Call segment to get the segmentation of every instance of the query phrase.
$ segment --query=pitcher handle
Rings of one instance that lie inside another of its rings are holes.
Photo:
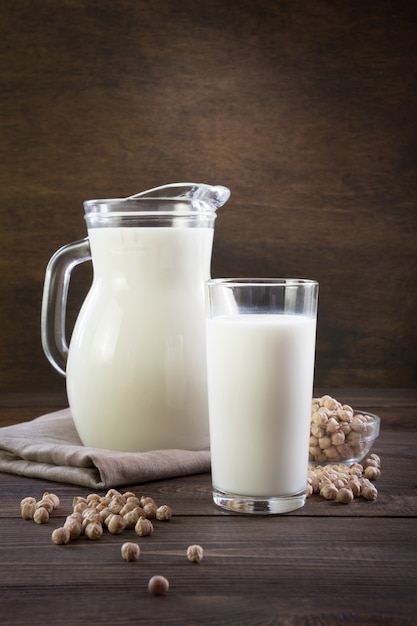
[[[46,270],[42,301],[41,318],[41,334],[42,346],[46,356],[58,372],[65,376],[68,350],[65,327],[67,297],[71,273],[74,267],[91,259],[89,240],[87,236],[85,239],[68,244],[60,248],[51,258],[47,266]]]

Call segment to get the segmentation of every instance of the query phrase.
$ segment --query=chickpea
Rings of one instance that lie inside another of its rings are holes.
[[[58,545],[63,544],[67,544],[70,540],[70,533],[69,529],[64,527],[62,527],[55,529],[52,533],[52,541],[56,544]]]
[[[126,527],[126,523],[122,516],[121,516],[117,514],[111,514],[109,521],[107,523],[107,527],[108,531],[112,534],[120,534]]]
[[[64,527],[68,529],[70,534],[70,540],[72,540],[76,539],[81,535],[82,531],[82,527],[80,521],[70,516],[65,520]]]
[[[336,498],[337,501],[345,504],[349,504],[354,498],[354,496],[352,490],[347,487],[342,487],[337,491]]]
[[[81,502],[77,502],[73,507],[73,512],[77,512],[82,513],[86,508],[87,510],[88,506],[87,502],[79,501]]]
[[[127,542],[122,545],[121,550],[121,554],[123,559],[127,561],[134,561],[138,559],[140,554],[140,546],[136,543],[131,542]]]
[[[140,505],[142,508],[147,504],[152,504],[156,506],[156,502],[155,501],[152,497],[148,496],[141,496],[140,501]]]
[[[380,477],[381,473],[380,469],[378,467],[371,465],[369,465],[365,468],[364,473],[365,477],[369,479],[370,480],[375,480]]]
[[[320,490],[320,495],[324,498],[328,500],[332,500],[336,499],[336,498],[338,491],[337,487],[331,483],[326,483]]]
[[[126,528],[130,528],[128,529],[134,528],[139,518],[144,517],[144,512],[142,511],[144,510],[139,507],[135,507],[135,508],[129,511],[123,515],[123,518],[126,524]]]
[[[326,450],[325,449],[330,447],[332,444],[331,438],[327,435],[326,435],[319,438],[319,445],[322,450]]]
[[[354,463],[350,466],[349,471],[350,474],[359,478],[362,476],[363,471],[363,467],[361,464],[357,463]]]
[[[35,509],[44,508],[50,513],[53,511],[54,507],[52,501],[49,499],[42,499],[36,503]]]
[[[51,501],[53,505],[53,508],[56,509],[59,507],[60,503],[59,497],[56,494],[52,493],[45,492],[42,497],[42,501],[46,499]]]
[[[126,504],[132,504],[137,507],[141,506],[140,505],[140,499],[133,495],[126,498]]]
[[[137,505],[132,502],[130,503],[125,503],[123,507],[119,510],[120,515],[124,516],[127,513],[137,508]]]
[[[172,516],[172,512],[171,508],[167,505],[161,505],[163,506],[158,507],[156,511],[156,518],[157,520],[166,521],[170,520]]]
[[[83,504],[87,505],[88,504],[87,499],[81,496],[75,496],[72,502],[73,510],[75,510],[75,507],[79,504]]]
[[[33,517],[33,520],[38,524],[42,524],[48,522],[49,518],[49,512],[46,508],[42,507],[40,507],[35,510]]]
[[[374,485],[370,484],[368,487],[367,485],[361,488],[361,495],[367,500],[376,500],[378,492]]]
[[[156,517],[157,509],[157,505],[153,503],[149,502],[143,506],[143,510],[145,514],[148,519],[155,519]]]
[[[122,496],[121,492],[113,488],[109,489],[106,495],[106,497],[107,497],[111,499],[116,496]]]
[[[97,504],[99,503],[101,499],[99,495],[95,493],[92,493],[87,495],[86,500],[88,504]]]
[[[152,522],[148,519],[140,517],[135,526],[135,532],[140,536],[150,536],[153,532],[153,526]]]
[[[112,514],[108,508],[109,507],[105,507],[105,508],[99,511],[99,514],[100,522],[105,524],[106,526],[106,520],[109,519]]]
[[[84,528],[90,523],[101,523],[101,518],[99,513],[98,513],[93,509],[87,509],[83,511],[82,518],[82,527]]]
[[[351,490],[355,498],[360,496],[361,488],[359,481],[355,478],[351,478],[348,482],[346,486],[347,487]]]
[[[112,499],[112,500],[108,506],[109,511],[114,514],[119,514],[122,510],[124,505],[118,500],[116,499]]]
[[[85,527],[84,532],[85,536],[89,539],[93,541],[97,540],[101,538],[103,534],[103,528],[101,524],[96,522],[91,522]]]
[[[190,545],[187,549],[187,557],[189,561],[198,563],[202,561],[204,553],[204,552],[203,548],[199,545]]]
[[[157,596],[164,595],[168,592],[169,588],[169,582],[167,578],[163,576],[159,575],[155,575],[149,580],[148,585],[148,589],[150,593]]]
[[[21,511],[21,515],[23,519],[29,519],[33,520],[33,518],[36,508],[36,502],[35,498],[29,497],[22,499],[20,506]]]
[[[139,500],[135,494],[134,492],[128,491],[122,494],[126,501],[127,502],[129,498],[135,498],[139,503]]]

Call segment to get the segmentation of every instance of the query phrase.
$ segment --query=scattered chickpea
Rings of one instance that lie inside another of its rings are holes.
[[[58,496],[56,494],[52,493],[45,492],[42,497],[42,500],[50,500],[52,503],[54,509],[58,508],[60,504],[60,500]]]
[[[121,493],[115,489],[111,489],[103,496],[93,493],[85,497],[77,496],[73,498],[71,514],[67,516],[62,527],[56,528],[51,535],[52,540],[56,545],[66,544],[80,536],[83,532],[89,540],[98,540],[103,534],[103,524],[111,534],[119,534],[127,528],[134,529],[138,536],[150,536],[154,529],[151,519],[166,521],[171,519],[172,511],[168,505],[157,506],[153,498],[146,496],[139,498],[132,492]],[[58,508],[60,504],[59,497],[55,494],[45,492],[39,501],[32,497],[24,498],[20,504],[22,519],[32,519],[38,524],[46,523],[54,509]],[[167,593],[169,588],[169,582],[167,578],[157,574],[148,581],[148,590],[154,595],[163,595]],[[133,542],[125,542],[121,547],[122,558],[127,561],[136,561],[140,555],[140,546]],[[196,545],[190,545],[187,550],[187,557],[190,561],[199,563],[203,558],[203,547]]]
[[[33,518],[36,508],[36,502],[35,498],[29,497],[22,499],[20,506],[21,511],[21,515],[23,519],[28,519],[33,520]]]
[[[198,563],[202,561],[204,553],[204,552],[203,548],[199,545],[194,544],[196,545],[190,545],[187,549],[187,557],[189,561]]]
[[[86,498],[87,503],[97,503],[100,501],[100,497],[99,495],[95,493],[90,493],[92,494],[88,494]]]
[[[49,521],[49,513],[47,509],[43,507],[41,507],[36,509],[33,515],[33,520],[38,524],[43,524]]]
[[[78,512],[82,513],[88,506],[87,502],[84,502],[80,501],[74,505],[73,510],[74,512]]]
[[[54,507],[52,501],[49,499],[41,499],[40,501],[36,502],[36,507],[35,505],[35,509],[44,508],[50,513],[53,511]]]
[[[139,518],[144,517],[144,512],[142,511],[144,510],[139,507],[135,507],[135,508],[129,511],[123,515],[123,518],[128,529],[134,528]]]
[[[367,500],[376,500],[377,498],[377,489],[371,484],[370,486],[366,486],[361,489],[361,495]]]
[[[121,516],[117,514],[112,514],[110,517],[109,521],[107,523],[107,527],[108,531],[112,534],[120,534],[126,527],[126,523],[122,516]]]
[[[73,499],[72,506],[74,511],[76,507],[78,504],[86,504],[87,506],[87,499],[81,496],[76,496]]]
[[[76,539],[80,536],[82,532],[82,528],[81,523],[77,519],[70,516],[65,520],[64,527],[68,529],[70,534],[70,540],[72,540]]]
[[[149,502],[144,504],[143,509],[143,510],[145,514],[148,519],[155,519],[156,517],[157,509],[157,505],[154,503]]]
[[[149,581],[148,585],[148,589],[150,593],[157,596],[164,595],[168,592],[169,588],[169,582],[167,578],[163,576],[159,575],[154,575]]]
[[[137,507],[140,507],[140,502],[139,498],[133,495],[129,495],[126,499],[126,504],[132,504]]]
[[[369,465],[365,468],[365,469],[364,473],[366,478],[370,480],[376,480],[381,474],[381,472],[379,468],[375,466]]]
[[[332,500],[336,499],[336,498],[338,491],[337,487],[331,483],[327,483],[322,487],[320,491],[320,495],[324,498],[328,500]]]
[[[154,528],[152,522],[148,519],[140,517],[135,526],[135,531],[137,535],[142,536],[150,536],[153,532]]]
[[[101,538],[103,534],[103,528],[101,524],[96,522],[91,522],[84,528],[84,533],[88,539],[93,540],[97,540]]]
[[[127,561],[134,561],[138,559],[140,554],[140,546],[136,543],[131,542],[127,542],[122,545],[121,550],[121,554],[123,559]]]
[[[166,521],[170,520],[172,516],[172,512],[171,508],[167,505],[161,505],[163,506],[158,507],[156,511],[156,519],[162,521]]]
[[[363,471],[363,467],[361,464],[357,463],[353,463],[349,468],[349,472],[350,474],[359,478],[362,476]]]
[[[130,491],[127,491],[122,494],[126,501],[128,501],[129,498],[135,498],[138,502],[139,504],[139,500],[134,492]]]
[[[356,478],[354,479],[352,478],[347,484],[346,486],[352,491],[354,497],[359,497],[361,492],[361,487],[359,482]]]
[[[93,523],[101,523],[101,518],[99,514],[93,509],[85,509],[83,512],[82,517],[82,521],[81,523],[82,529],[85,529],[88,524]]]
[[[67,518],[67,519],[71,518],[77,520],[80,524],[81,525],[83,518],[82,514],[78,512],[72,512]]]
[[[345,504],[349,504],[354,498],[354,496],[352,490],[347,487],[342,487],[337,491],[336,498],[337,501]]]
[[[350,467],[342,463],[322,466],[317,466],[309,465],[308,469],[306,490],[307,498],[313,494],[319,494],[326,499],[348,504],[355,498],[361,496],[365,499],[370,500],[375,500],[378,494],[377,490],[371,481],[379,477],[381,473],[380,466],[380,460],[377,456],[378,467],[373,464],[376,460],[376,456],[370,457],[371,463],[365,467],[357,463],[352,464]]]
[[[137,505],[133,503],[134,502],[128,503],[126,502],[121,508],[119,513],[123,516],[124,516],[129,512],[137,508]]]
[[[156,505],[155,501],[152,497],[148,496],[141,496],[140,501],[140,506],[143,507],[147,504],[151,504]]]
[[[122,494],[117,490],[113,488],[109,489],[106,495],[107,497],[112,498],[115,496],[121,496]]]
[[[60,545],[61,544],[67,544],[70,540],[70,532],[68,528],[65,527],[61,527],[56,529],[52,532],[52,541],[56,544]]]

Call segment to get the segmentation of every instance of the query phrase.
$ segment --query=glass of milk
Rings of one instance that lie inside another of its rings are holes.
[[[213,495],[214,502],[222,508],[241,513],[280,514],[302,507],[305,502],[315,353],[318,283],[312,280],[297,279],[240,278],[236,279],[215,279],[206,281],[206,316],[209,416]]]

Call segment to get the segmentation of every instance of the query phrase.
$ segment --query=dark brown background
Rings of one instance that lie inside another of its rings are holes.
[[[193,181],[228,185],[233,190],[230,202],[218,212],[212,268],[212,275],[297,276],[319,279],[321,287],[315,384],[321,387],[415,387],[417,378],[416,121],[417,10],[415,0],[227,0],[3,0],[0,6],[1,154],[1,259],[0,392],[64,391],[64,381],[47,362],[40,347],[40,305],[45,267],[50,256],[60,245],[85,236],[82,201],[89,198],[127,195],[168,182]],[[90,275],[86,267],[74,273],[70,316],[74,316]]]

